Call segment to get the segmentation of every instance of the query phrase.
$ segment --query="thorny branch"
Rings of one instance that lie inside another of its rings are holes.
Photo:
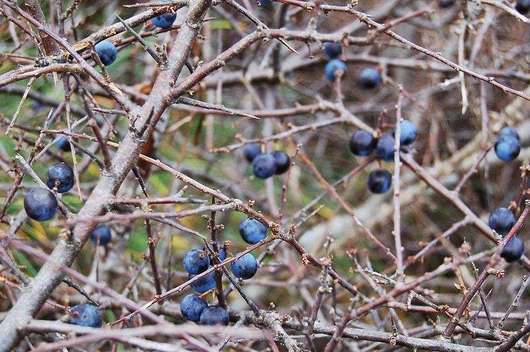
[[[166,351],[358,351],[408,349],[443,351],[530,350],[526,291],[530,261],[527,256],[509,265],[500,257],[510,238],[527,236],[530,142],[530,75],[527,68],[529,19],[508,1],[461,1],[446,9],[436,1],[352,1],[347,4],[292,0],[248,2],[205,0],[156,1],[120,4],[26,0],[22,3],[0,0],[0,98],[0,121],[5,136],[0,139],[0,187],[3,191],[0,234],[0,351],[92,349],[115,351],[125,345],[141,350]],[[177,302],[189,288],[214,273],[215,288],[202,294],[206,301],[229,310],[231,327],[186,324]],[[394,137],[392,163],[351,156],[347,147],[352,132],[360,128],[377,138],[388,132]],[[290,155],[289,171],[262,182],[241,155],[254,142],[266,153],[279,149]],[[60,213],[49,222],[30,221],[22,205],[25,192],[32,187],[49,188],[58,201]],[[507,124],[517,129],[522,149],[516,160],[506,164],[495,157],[498,131]],[[59,162],[72,163],[77,193],[60,193],[43,178],[47,167]],[[68,324],[71,305],[88,302],[107,312],[102,329]],[[346,69],[332,82],[326,82],[323,71],[328,59],[322,50],[324,42],[340,42]],[[212,261],[206,270],[193,276],[182,271],[180,262],[186,250],[202,247]],[[247,217],[257,219],[268,227],[267,238],[246,246],[237,234],[240,221]],[[519,220],[503,237],[490,228],[486,218],[494,208],[509,207]],[[384,195],[367,193],[366,178],[375,168],[392,170],[392,191]],[[249,252],[260,262],[257,274],[247,281],[237,278],[231,266]],[[112,243],[96,250],[86,243],[98,223],[112,227]],[[93,47],[106,38],[117,47],[118,62],[106,68]],[[360,71],[368,65],[382,75],[378,88],[368,91],[359,84]],[[413,121],[419,133],[412,147],[401,145],[401,120]],[[157,27],[153,18],[172,12],[177,20],[165,28]],[[55,143],[63,136],[69,145],[61,151]]]

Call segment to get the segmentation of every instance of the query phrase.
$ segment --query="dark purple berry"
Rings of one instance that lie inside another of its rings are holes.
[[[181,313],[186,319],[191,321],[198,322],[203,311],[208,305],[206,301],[200,297],[194,294],[189,294],[184,297],[180,304]]]
[[[453,6],[455,2],[455,0],[439,0],[438,5],[441,8],[448,8]]]
[[[176,13],[175,13],[169,12],[171,13],[166,13],[158,16],[151,19],[152,24],[156,27],[163,29],[167,29],[171,28],[171,27],[174,22],[176,18]]]
[[[210,262],[209,257],[205,251],[198,249],[192,249],[186,253],[183,259],[183,265],[185,270],[190,274],[195,275],[200,273],[204,271],[209,268]]]
[[[275,151],[271,153],[274,158],[276,165],[276,169],[275,174],[279,175],[284,173],[289,169],[290,165],[290,158],[287,153],[286,153],[282,151]]]
[[[61,135],[56,139],[54,143],[56,146],[58,148],[63,151],[69,151],[71,150],[71,146],[66,136]]]
[[[342,53],[342,48],[340,43],[336,42],[325,42],[324,45],[324,52],[328,60],[337,59]]]
[[[112,236],[110,227],[104,224],[98,224],[94,229],[91,234],[91,239],[94,244],[97,244],[101,246],[105,246],[109,243],[110,243]]]
[[[246,242],[250,244],[255,244],[263,240],[267,235],[268,228],[261,222],[255,219],[248,218],[240,223],[239,230],[240,234],[244,240]]]
[[[336,78],[340,71],[341,72],[343,76],[344,75],[347,69],[347,68],[346,64],[342,61],[338,59],[333,59],[326,64],[325,69],[325,76],[329,81],[333,82]]]
[[[245,158],[248,162],[252,162],[258,155],[262,154],[261,148],[260,144],[256,143],[249,143],[251,144],[246,144],[243,149],[243,153]]]
[[[359,78],[359,83],[363,88],[368,89],[373,89],[377,87],[381,84],[382,80],[382,79],[381,75],[379,71],[373,68],[366,68],[361,71]]]
[[[352,153],[357,156],[366,156],[370,155],[373,151],[377,143],[377,139],[370,133],[364,130],[356,130],[352,135],[349,142],[349,146]]]
[[[43,221],[50,220],[55,214],[58,208],[58,204],[56,198],[54,194],[48,190],[44,188],[31,188],[25,193],[24,200],[24,207],[27,214],[29,218],[39,221]]]
[[[515,138],[511,136],[500,136],[496,142],[494,147],[496,156],[501,160],[508,162],[516,159],[520,152],[521,148],[520,141]]]
[[[100,42],[95,45],[95,49],[102,63],[106,66],[110,65],[111,64],[116,60],[117,56],[117,49],[112,42],[108,40],[105,40]]]
[[[102,317],[101,313],[97,307],[91,304],[81,304],[75,306],[71,308],[70,313],[69,323],[81,326],[96,328],[102,327]]]
[[[58,193],[63,193],[67,192],[73,188],[74,184],[74,174],[73,170],[70,166],[63,162],[53,166],[48,169],[48,175],[47,186],[51,189],[56,189]]]
[[[504,207],[500,207],[492,211],[489,217],[488,222],[489,226],[499,234],[504,234],[508,233],[510,229],[515,225],[516,219],[513,213],[510,209]]]
[[[524,14],[528,13],[530,10],[530,0],[517,0],[515,7],[515,8],[519,13]]]
[[[392,184],[392,176],[390,172],[383,169],[373,171],[369,174],[368,181],[368,186],[369,190],[373,193],[379,194],[386,193],[390,188]]]
[[[229,321],[229,317],[228,313],[224,308],[217,306],[207,306],[202,312],[200,316],[199,324],[204,325],[228,325]]]
[[[258,263],[254,256],[250,253],[247,253],[231,263],[231,270],[235,276],[239,278],[244,280],[252,278],[255,274],[258,268]]]
[[[524,242],[517,236],[513,236],[506,244],[501,253],[501,257],[505,259],[508,262],[513,262],[519,260],[522,256],[524,252]]]
[[[385,133],[378,139],[375,151],[375,156],[379,159],[385,161],[393,161],[394,157],[395,138],[389,133]]]
[[[261,154],[254,159],[252,163],[253,174],[257,177],[263,179],[268,178],[272,176],[276,173],[276,161],[274,157],[270,154]]]

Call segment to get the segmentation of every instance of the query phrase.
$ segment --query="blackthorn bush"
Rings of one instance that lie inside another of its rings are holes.
[[[530,297],[527,288],[530,262],[524,251],[530,213],[530,102],[528,0],[301,1],[297,0],[217,1],[73,1],[2,0],[0,10],[0,351],[172,351],[404,351],[528,351]]]

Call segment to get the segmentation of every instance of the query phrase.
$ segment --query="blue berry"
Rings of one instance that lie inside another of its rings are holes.
[[[254,256],[250,253],[247,253],[231,263],[231,270],[235,276],[239,278],[244,280],[252,278],[255,274],[258,268],[258,263]]]
[[[519,13],[524,14],[528,13],[530,10],[530,0],[517,0],[515,7],[515,8]]]
[[[210,262],[209,258],[206,252],[202,250],[196,249],[192,249],[186,253],[183,259],[183,265],[185,270],[190,274],[196,275],[208,269]]]
[[[217,306],[208,306],[201,312],[199,323],[203,325],[228,325],[229,321],[229,317],[228,313],[224,308]]]
[[[380,170],[375,170],[370,173],[368,179],[368,186],[369,190],[373,193],[379,194],[386,193],[390,188],[392,184],[392,176],[390,172],[381,168]]]
[[[361,156],[366,156],[370,155],[373,151],[377,143],[377,139],[370,133],[364,130],[356,130],[352,135],[349,142],[349,146],[351,151],[354,155]]]
[[[376,158],[385,161],[393,161],[394,157],[394,148],[395,140],[393,136],[388,133],[384,133],[379,139],[376,146],[375,153]]]
[[[269,9],[272,8],[272,1],[270,0],[257,0],[257,3],[259,7],[265,8]]]
[[[263,223],[255,219],[248,218],[240,223],[239,230],[240,234],[245,242],[251,244],[255,244],[261,241],[266,238],[268,229]]]
[[[274,158],[276,166],[276,170],[275,172],[277,175],[285,173],[289,168],[290,166],[290,158],[288,154],[282,151],[275,151],[271,153]]]
[[[219,261],[222,261],[226,259],[226,252],[225,248],[221,247],[220,246],[218,253],[217,258],[218,256]],[[212,256],[212,261],[214,256],[213,251],[210,255]],[[211,262],[215,263],[214,261]],[[206,252],[206,249],[205,250]]]
[[[91,239],[94,244],[98,244],[101,246],[105,246],[109,243],[110,243],[112,236],[110,227],[104,224],[98,224],[93,230],[91,234]]]
[[[208,305],[206,301],[200,297],[194,294],[189,294],[184,297],[180,304],[181,313],[186,319],[191,321],[198,322],[203,311]]]
[[[517,139],[519,142],[520,138],[520,137],[516,129],[515,129],[511,127],[505,127],[501,129],[499,133],[499,137],[511,137]]]
[[[63,162],[53,166],[48,169],[48,176],[47,185],[51,190],[56,188],[58,193],[63,193],[67,192],[73,188],[74,184],[74,172],[70,166]]]
[[[405,146],[412,144],[416,139],[417,135],[417,129],[415,125],[415,124],[408,120],[404,120],[400,122],[400,145]]]
[[[496,142],[494,147],[495,149],[495,153],[499,159],[507,162],[516,159],[520,152],[521,147],[519,140],[513,137],[509,136],[500,136]]]
[[[101,313],[97,307],[91,304],[81,304],[75,306],[71,308],[70,313],[69,323],[81,326],[96,328],[102,327],[102,317]]]
[[[377,87],[381,84],[382,80],[381,74],[378,70],[371,68],[366,68],[361,71],[359,78],[359,82],[361,86],[362,87],[366,89],[372,89]]]
[[[51,219],[55,214],[58,208],[58,204],[54,194],[48,190],[44,188],[31,188],[25,193],[24,200],[24,207],[27,214],[29,218],[39,221],[45,221]]]
[[[517,236],[513,236],[508,242],[503,249],[501,253],[501,257],[505,259],[508,262],[513,262],[519,260],[522,256],[524,252],[524,242]]]
[[[440,8],[448,8],[454,5],[455,1],[456,0],[439,0],[438,4]]]
[[[338,59],[333,59],[326,64],[324,72],[325,72],[325,77],[330,81],[334,81],[340,70],[343,74],[346,72],[347,68],[346,64],[342,61]]]
[[[516,219],[513,213],[510,209],[504,207],[500,207],[492,211],[489,217],[488,223],[491,228],[500,234],[504,234],[508,232],[513,227],[516,222]]]
[[[261,154],[254,159],[252,163],[253,174],[257,177],[263,179],[268,178],[272,176],[276,173],[276,162],[274,157],[270,154]]]
[[[171,28],[172,25],[176,19],[176,13],[169,12],[171,13],[166,13],[158,16],[151,19],[152,24],[157,27],[163,29],[167,29]]]
[[[250,143],[245,145],[243,149],[243,153],[245,158],[248,162],[252,162],[258,155],[262,154],[261,148],[260,144],[256,143]]]
[[[95,49],[102,63],[106,66],[110,65],[111,64],[116,60],[117,56],[117,49],[112,42],[108,40],[105,40],[100,42],[95,45]]]
[[[71,146],[66,136],[61,135],[56,139],[54,143],[56,147],[63,151],[69,151],[71,150]]]
[[[226,254],[226,250],[225,248],[221,248],[218,253],[218,257],[220,261],[224,261],[225,260],[227,256]]]
[[[192,289],[198,293],[202,294],[216,287],[215,273],[216,272],[212,271],[192,283],[191,284]],[[190,279],[194,277],[194,275],[190,274],[188,278]]]
[[[336,42],[325,42],[324,45],[324,52],[328,60],[337,59],[342,53],[342,48],[340,43]]]

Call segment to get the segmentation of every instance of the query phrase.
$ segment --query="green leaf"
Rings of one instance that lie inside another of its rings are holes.
[[[129,238],[127,244],[127,248],[131,251],[139,253],[142,253],[146,251],[147,247],[147,234],[142,230],[134,232],[129,236]]]
[[[14,261],[15,259],[16,264],[20,266],[22,271],[23,271],[31,277],[33,277],[37,274],[37,270],[36,269],[27,257],[22,253],[18,251],[13,251]]]
[[[116,320],[116,316],[112,310],[111,309],[107,309],[104,311],[105,321],[111,323],[115,321]]]
[[[0,143],[2,146],[6,151],[10,157],[14,157],[15,153],[15,144],[11,138],[6,136],[2,136],[1,138],[0,136]]]
[[[230,22],[226,20],[218,19],[216,20],[212,20],[210,23],[211,29],[223,29],[227,30],[232,29],[232,26]]]

